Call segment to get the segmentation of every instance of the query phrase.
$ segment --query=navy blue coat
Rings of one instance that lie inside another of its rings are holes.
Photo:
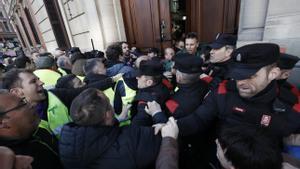
[[[277,95],[278,88],[276,82],[272,82],[268,87],[255,96],[248,99],[240,97],[240,96],[237,90],[235,81],[223,81],[216,90],[214,90],[208,94],[202,105],[199,106],[194,113],[184,118],[179,119],[177,122],[179,129],[181,135],[189,135],[198,132],[205,131],[210,127],[217,123],[219,127],[223,125],[226,126],[240,124],[246,124],[257,127],[265,127],[273,134],[280,137],[287,136],[293,133],[300,133],[300,104],[292,105],[285,102]]]
[[[133,169],[137,168],[141,169],[154,168],[156,158],[160,148],[161,136],[155,135],[152,128],[132,126],[127,127],[109,126],[79,126],[73,123],[69,123],[63,127],[59,146],[60,150],[60,156],[63,164],[66,169],[88,169],[86,168],[95,169]]]

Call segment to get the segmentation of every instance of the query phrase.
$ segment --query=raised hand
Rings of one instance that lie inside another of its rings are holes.
[[[177,139],[179,131],[177,124],[174,118],[172,117],[170,117],[168,122],[162,127],[161,132],[162,137],[171,137],[175,139]]]
[[[162,112],[162,110],[160,106],[156,101],[151,101],[153,102],[147,102],[147,106],[145,108],[146,113],[153,117],[156,113]]]
[[[112,77],[111,77],[114,82],[118,82],[117,81],[122,78],[123,74],[124,73],[120,73],[116,75]]]

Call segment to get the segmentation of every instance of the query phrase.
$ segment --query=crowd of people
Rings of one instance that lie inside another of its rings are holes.
[[[61,169],[82,169],[87,168],[102,169],[148,169],[152,168],[161,169],[287,169],[300,168],[300,93],[298,84],[291,84],[287,81],[295,64],[299,61],[299,57],[280,52],[279,45],[272,43],[251,44],[236,48],[237,36],[229,34],[218,34],[215,40],[208,44],[199,44],[196,32],[186,34],[185,39],[176,41],[173,47],[166,48],[161,52],[156,48],[138,49],[134,47],[130,48],[128,42],[117,42],[108,46],[104,52],[96,50],[82,53],[78,46],[65,51],[58,49],[51,53],[44,50],[34,51],[28,56],[20,50],[15,58],[5,58],[1,61],[0,100],[0,168],[7,169]]]

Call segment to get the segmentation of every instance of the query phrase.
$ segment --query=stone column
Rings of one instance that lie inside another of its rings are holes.
[[[110,44],[113,42],[126,40],[125,35],[124,24],[121,11],[120,0],[95,0],[97,10],[101,24],[103,39],[103,43],[105,48]]]
[[[104,49],[105,37],[103,33],[103,27],[102,23],[101,16],[97,9],[97,4],[95,0],[88,0],[89,3],[85,3],[84,6],[86,14],[86,17],[88,20],[90,36],[93,40],[95,48],[99,50],[103,50]]]
[[[238,44],[249,43],[251,43],[257,41],[262,41],[263,39],[263,34],[265,26],[265,21],[267,13],[268,8],[269,0],[241,0],[240,11],[239,25],[238,40]]]
[[[284,0],[286,1],[278,0],[272,0],[269,4],[268,12],[266,18],[266,23],[264,31],[264,35],[263,40],[273,42],[279,44],[283,50],[281,51],[299,56],[300,56],[300,50],[299,46],[300,42],[300,0]]]

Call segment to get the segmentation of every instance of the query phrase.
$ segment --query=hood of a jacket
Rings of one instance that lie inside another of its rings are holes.
[[[96,82],[103,80],[106,80],[104,79],[108,78],[108,76],[99,74],[90,73],[86,75],[84,79],[84,81],[87,85],[88,84]]]

